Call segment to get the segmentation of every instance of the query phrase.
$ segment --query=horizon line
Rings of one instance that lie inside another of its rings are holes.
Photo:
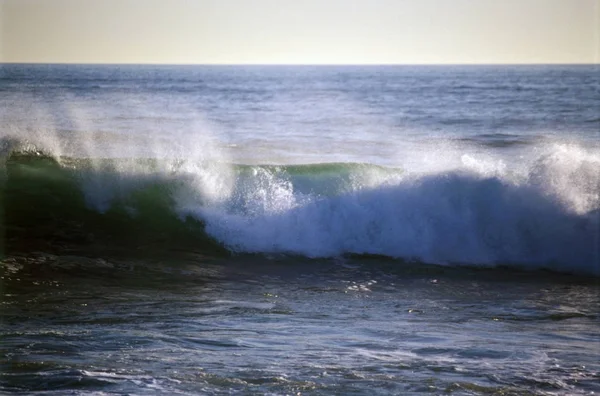
[[[139,63],[127,62],[38,62],[0,61],[0,65],[78,65],[101,66],[231,66],[235,67],[244,66],[307,66],[311,67],[328,66],[363,66],[361,67],[378,66],[600,66],[600,62],[581,63],[579,62],[546,62],[548,63],[534,62],[504,63],[478,63],[474,62],[470,63],[429,63],[425,62],[421,63],[417,62],[413,63],[335,63],[263,63],[254,62],[244,63],[213,63],[209,62],[201,63],[180,63],[158,62],[143,62]]]

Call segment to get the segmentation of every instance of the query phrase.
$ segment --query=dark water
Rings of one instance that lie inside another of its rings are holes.
[[[121,394],[420,394],[591,394],[599,391],[598,281],[540,273],[516,273],[504,270],[466,270],[419,266],[379,259],[308,260],[297,258],[266,259],[261,257],[215,259],[172,252],[166,257],[103,260],[69,256],[34,255],[5,262],[2,320],[2,387],[5,392],[65,394],[98,391]]]
[[[27,394],[326,394],[589,395],[600,392],[600,247],[600,90],[597,66],[473,67],[227,67],[0,65],[1,212],[0,392]]]
[[[591,394],[599,391],[598,282],[542,273],[516,273],[503,270],[487,271],[424,267],[380,259],[311,260],[286,258],[269,260],[259,257],[217,259],[172,253],[166,257],[103,260],[68,256],[33,255],[27,260],[20,258],[5,264],[2,337],[2,385],[4,391],[65,393],[98,391],[123,394],[228,394],[232,393],[313,394]]]

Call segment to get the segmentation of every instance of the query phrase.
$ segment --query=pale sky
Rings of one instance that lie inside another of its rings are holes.
[[[105,63],[294,64],[331,64],[544,63],[600,63],[600,0],[0,0],[0,62]]]

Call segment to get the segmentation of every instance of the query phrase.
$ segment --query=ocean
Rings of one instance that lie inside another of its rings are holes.
[[[226,395],[233,394],[308,395],[591,395],[600,392],[600,69],[597,65],[463,66],[189,66],[0,64],[0,393],[36,395],[92,394],[99,395]]]

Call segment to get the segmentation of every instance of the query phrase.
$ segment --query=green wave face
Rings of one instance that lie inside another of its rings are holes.
[[[6,157],[2,166],[1,207],[4,212],[2,226],[5,244],[4,249],[8,251],[30,251],[34,249],[41,249],[53,251],[67,248],[122,247],[133,249],[186,247],[204,251],[223,252],[222,248],[203,232],[203,223],[190,217],[181,217],[175,211],[173,193],[176,183],[149,179],[142,182],[135,175],[117,174],[108,160],[57,159],[38,153],[18,152]],[[85,185],[91,181],[108,180],[104,185],[105,189],[111,187],[110,180],[118,181],[122,185],[134,185],[135,187],[114,195],[107,207],[100,211],[91,204]]]
[[[372,164],[362,163],[316,163],[314,164],[282,165],[236,165],[234,168],[239,181],[243,183],[246,178],[252,179],[258,172],[264,172],[290,182],[293,186],[294,192],[319,197],[330,197],[352,192],[366,188],[379,186],[397,181],[402,177],[403,173],[400,168],[389,168]]]

